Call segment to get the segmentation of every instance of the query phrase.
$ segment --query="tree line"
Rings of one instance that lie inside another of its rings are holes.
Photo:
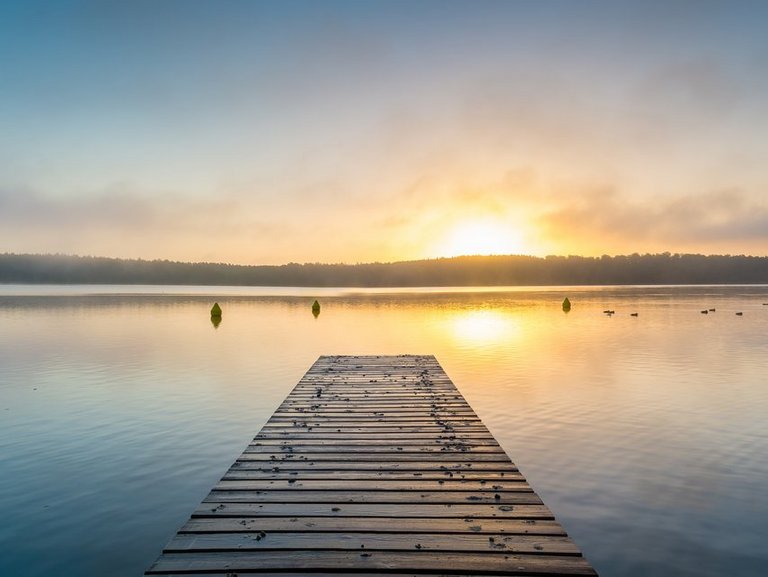
[[[347,264],[295,263],[254,266],[203,262],[199,263],[64,255],[0,254],[0,283],[61,284],[134,284],[193,285],[353,287],[599,285],[656,284],[768,284],[768,257],[739,255],[655,254],[592,257],[574,256],[471,256],[385,263]]]

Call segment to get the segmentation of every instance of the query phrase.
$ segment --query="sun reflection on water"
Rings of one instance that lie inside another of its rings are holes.
[[[478,348],[490,346],[496,346],[502,343],[508,344],[520,340],[523,336],[523,329],[520,317],[504,311],[485,309],[480,310],[460,311],[451,313],[448,319],[451,326],[451,333],[454,339],[464,348]]]

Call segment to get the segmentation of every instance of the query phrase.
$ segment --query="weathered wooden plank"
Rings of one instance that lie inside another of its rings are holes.
[[[298,392],[309,392],[333,388],[334,392],[341,393],[348,390],[354,392],[356,387],[364,392],[387,390],[399,391],[404,390],[416,390],[424,392],[431,392],[449,394],[456,393],[449,379],[441,380],[410,380],[394,378],[388,378],[384,375],[365,375],[358,378],[348,378],[338,379],[329,378],[326,374],[298,383]]]
[[[416,461],[390,462],[384,463],[380,460],[367,462],[345,461],[291,461],[239,460],[232,464],[231,470],[290,471],[324,471],[328,470],[349,471],[399,472],[404,471],[442,471],[458,474],[471,471],[505,471],[516,472],[519,470],[510,462],[501,461],[491,462],[482,462],[456,461],[452,462],[435,460],[427,462],[422,460]]]
[[[431,382],[381,381],[377,379],[366,378],[355,380],[331,380],[326,377],[322,377],[314,382],[299,383],[297,392],[319,395],[321,396],[327,392],[332,392],[336,394],[344,394],[348,393],[355,394],[375,394],[380,395],[388,391],[394,394],[400,394],[412,391],[435,395],[448,395],[455,394],[456,390],[448,380],[444,382]]]
[[[269,570],[337,570],[422,572],[426,571],[473,572],[513,575],[596,575],[583,557],[571,555],[535,555],[439,552],[418,550],[414,544],[414,551],[402,552],[374,551],[370,552],[328,551],[292,551],[288,554],[278,551],[203,553],[194,552],[182,553],[169,553],[162,555],[147,574],[178,571],[214,571],[247,572],[257,566],[260,571]]]
[[[363,446],[389,446],[395,443],[410,446],[441,446],[459,443],[469,446],[498,446],[494,439],[488,437],[474,438],[470,437],[460,438],[455,437],[425,438],[416,439],[405,437],[396,438],[391,437],[379,438],[364,438],[348,435],[335,438],[328,436],[316,434],[317,435],[296,435],[286,438],[282,436],[265,437],[258,435],[249,446],[346,446],[350,445]]]
[[[420,462],[432,461],[437,462],[506,462],[503,453],[482,453],[478,452],[472,453],[458,451],[454,452],[414,453],[395,453],[387,454],[385,458],[381,454],[369,453],[365,454],[337,453],[300,453],[296,451],[289,454],[278,452],[257,453],[245,452],[239,457],[239,461],[262,461],[279,463],[283,462],[310,461],[317,463],[324,461],[381,462],[385,460],[389,462],[405,462],[409,461]]]
[[[374,483],[383,488],[395,483],[404,483],[411,484],[416,481],[444,482],[446,487],[451,487],[450,483],[459,481],[494,487],[498,484],[507,482],[516,484],[526,481],[519,471],[460,471],[456,472],[439,470],[413,471],[392,470],[382,471],[338,470],[305,468],[300,470],[274,470],[270,468],[251,469],[231,468],[224,476],[222,480],[252,480],[266,482],[271,480],[283,482],[292,481],[296,483],[333,483],[336,487],[347,488],[347,483]],[[312,485],[315,489],[319,486]]]
[[[403,403],[410,399],[416,403],[427,404],[445,404],[464,409],[471,408],[467,402],[455,394],[455,389],[446,388],[427,390],[416,387],[399,386],[379,387],[367,387],[357,384],[350,384],[343,387],[331,384],[323,384],[296,391],[296,395],[282,402],[287,404],[296,403],[319,404],[325,403],[344,404],[349,408],[354,407],[354,402],[365,400],[374,405],[385,405]]]
[[[381,411],[376,412],[372,411],[368,413],[353,413],[323,414],[319,412],[302,412],[284,413],[276,412],[270,420],[283,420],[344,421],[362,420],[367,423],[385,416],[393,421],[425,421],[429,423],[433,423],[438,420],[443,421],[455,421],[459,423],[470,422],[476,426],[481,424],[480,419],[472,413],[458,414],[450,414],[446,412],[431,414],[429,412],[397,413],[390,412],[386,415]]]
[[[498,492],[509,491],[531,491],[530,486],[520,476],[517,480],[499,479],[490,482],[483,480],[441,479],[437,480],[412,478],[405,480],[375,478],[359,475],[360,478],[352,480],[339,479],[317,480],[308,479],[303,474],[300,479],[263,480],[259,479],[236,479],[226,476],[215,486],[215,490],[246,490],[251,491],[284,490],[341,491],[378,491],[383,492],[420,491],[424,492],[447,491],[466,491],[472,493],[486,491]]]
[[[329,503],[382,504],[443,504],[450,505],[470,503],[501,504],[541,504],[540,498],[529,489],[524,488],[519,491],[481,491],[471,492],[441,491],[366,491],[354,490],[340,491],[318,490],[276,490],[221,489],[217,487],[209,493],[203,502],[226,503],[238,502],[262,504],[281,503],[309,503],[316,504]]]
[[[438,445],[411,445],[404,443],[398,443],[387,445],[366,444],[362,445],[344,444],[337,443],[325,445],[269,445],[265,446],[257,443],[248,446],[244,452],[248,454],[277,454],[284,453],[313,455],[317,454],[340,453],[347,455],[367,454],[386,455],[392,453],[404,454],[445,453],[504,453],[500,447],[491,445],[472,445],[461,443],[450,443]]]
[[[388,577],[419,577],[422,575],[428,575],[431,577],[487,577],[490,575],[510,575],[507,573],[487,573],[480,575],[474,573],[458,572],[450,573],[442,572],[416,573],[412,572],[406,573],[393,573],[389,571],[377,571],[367,570],[363,573],[341,570],[333,572],[324,571],[319,572],[313,571],[310,573],[303,571],[299,572],[285,571],[274,572],[270,571],[258,571],[258,573],[250,572],[246,574],[242,573],[207,571],[203,573],[196,571],[194,573],[158,572],[147,574],[158,574],[167,577],[189,577],[190,574],[199,574],[208,577],[244,577],[247,575],[257,575],[260,577],[307,577],[309,574],[312,577],[369,577],[372,575],[380,575]]]
[[[400,406],[408,407],[437,405],[448,408],[471,408],[467,402],[455,394],[447,394],[427,393],[423,395],[416,391],[409,391],[406,395],[405,391],[397,398],[390,395],[378,395],[374,398],[367,399],[366,406],[372,408],[379,407]],[[353,398],[338,398],[339,394],[332,389],[327,389],[319,400],[316,396],[316,392],[310,393],[293,392],[281,403],[280,407],[303,406],[309,407],[320,406],[327,406],[343,408],[354,407]]]
[[[390,431],[394,432],[403,431],[421,432],[428,431],[439,433],[482,432],[488,434],[488,429],[477,419],[460,420],[452,419],[428,419],[394,418],[390,420],[384,417],[370,418],[354,418],[350,417],[333,419],[323,418],[309,418],[305,416],[297,418],[276,417],[264,424],[268,431],[281,428],[298,431],[306,428],[323,430],[334,429],[338,430],[354,428],[370,428],[372,432],[383,431]]]
[[[496,534],[490,536],[476,533],[454,534],[421,533],[337,532],[333,533],[305,532],[268,532],[261,530],[257,532],[233,533],[179,533],[165,548],[166,552],[202,551],[297,550],[322,550],[326,549],[360,551],[413,551],[418,544],[418,550],[476,553],[511,553],[579,555],[579,550],[568,537]]]
[[[204,517],[305,516],[356,516],[381,517],[395,519],[406,517],[433,518],[450,517],[471,518],[554,519],[550,510],[544,505],[523,504],[519,505],[465,504],[424,504],[412,503],[407,505],[387,503],[382,504],[378,503],[369,504],[340,502],[332,503],[228,503],[204,501],[192,515],[198,517]]]
[[[358,423],[349,418],[322,423],[318,419],[314,419],[308,416],[298,418],[278,418],[272,419],[265,424],[266,431],[283,427],[299,429],[307,427],[309,423],[314,423],[314,426],[331,429],[338,428],[358,428],[362,431],[369,428],[374,432],[381,430],[446,433],[453,432],[482,432],[488,435],[489,431],[482,422],[474,419],[468,422],[454,420],[449,424],[457,429],[451,432],[442,418],[439,424],[433,419],[423,419],[419,423],[399,422],[381,422],[371,419]]]
[[[473,410],[461,407],[444,407],[427,405],[406,407],[393,403],[389,407],[381,406],[374,408],[363,407],[359,406],[367,399],[363,397],[360,399],[349,401],[350,405],[346,407],[336,407],[337,416],[342,416],[350,414],[373,414],[386,412],[396,417],[399,412],[406,416],[415,415],[426,415],[430,413],[457,414],[462,416],[467,415],[472,417],[476,416]],[[311,404],[310,407],[302,411],[289,406],[287,407],[278,407],[274,417],[284,414],[295,413],[302,414],[311,413],[313,414],[332,413],[331,408],[325,409],[323,407],[311,408]],[[357,402],[358,406],[352,404]]]
[[[383,417],[401,420],[425,420],[434,421],[438,419],[458,419],[463,420],[467,419],[479,421],[474,412],[455,410],[431,410],[427,409],[417,410],[398,409],[394,410],[372,410],[368,411],[358,410],[324,411],[319,410],[307,411],[277,410],[274,414],[273,419],[297,419],[310,417],[314,420],[346,420],[350,419],[369,420]]]
[[[334,461],[356,463],[381,463],[385,457],[389,464],[400,463],[466,463],[470,467],[474,463],[505,463],[504,457],[496,453],[475,453],[447,452],[433,453],[391,453],[384,456],[373,453],[364,454],[350,453],[292,453],[288,454],[272,453],[244,453],[238,457],[238,461],[249,461],[253,463],[272,463],[276,465],[301,462],[319,464],[329,461]]]
[[[470,443],[496,443],[495,439],[490,435],[483,433],[462,433],[446,435],[436,435],[432,433],[404,433],[396,432],[342,433],[333,429],[309,432],[304,430],[260,433],[254,438],[254,442],[289,442],[294,441],[299,444],[306,440],[311,443],[342,442],[347,440],[357,442],[383,442],[388,443],[400,441],[412,443],[422,442],[439,442],[462,441]]]
[[[432,411],[441,412],[448,412],[452,411],[470,414],[475,414],[464,407],[457,405],[438,404],[431,402],[411,402],[404,400],[402,401],[394,401],[387,404],[378,404],[374,406],[369,406],[363,411],[374,413],[379,412],[428,413]],[[275,413],[297,412],[303,414],[325,413],[332,412],[350,414],[362,412],[359,408],[350,408],[350,404],[357,401],[349,401],[345,403],[333,403],[321,404],[308,401],[304,403],[295,403],[279,406]]]
[[[422,393],[434,398],[441,395],[455,395],[455,389],[449,381],[440,384],[431,383],[427,386],[419,383],[413,384],[402,382],[385,383],[374,380],[362,380],[355,382],[334,382],[326,380],[320,384],[317,383],[302,385],[297,389],[297,397],[302,393],[322,399],[326,394],[343,395],[375,396],[382,399],[382,395],[402,395],[414,393]]]
[[[435,399],[440,398],[451,398],[461,403],[461,398],[449,380],[443,383],[409,383],[405,381],[389,382],[380,382],[373,379],[353,381],[335,381],[324,378],[317,381],[306,383],[300,383],[292,400],[299,398],[304,395],[322,400],[328,399],[330,395],[358,395],[358,397],[376,397],[371,400],[378,401],[389,399],[393,396],[403,396],[411,394],[421,395]]]
[[[369,391],[377,388],[404,389],[413,389],[425,391],[453,392],[451,379],[425,376],[414,377],[402,374],[391,374],[379,372],[367,371],[355,377],[346,376],[340,372],[314,374],[302,380],[298,383],[299,390],[336,386],[350,388],[354,386],[363,387]]]
[[[344,369],[344,371],[326,371],[314,372],[299,381],[297,386],[301,389],[315,385],[320,386],[359,384],[366,387],[385,386],[396,387],[400,386],[424,389],[443,388],[449,388],[452,383],[448,377],[439,376],[435,368],[431,373],[415,375],[406,371],[401,372],[373,370],[369,369],[355,372]]]
[[[555,535],[566,536],[565,532],[557,521],[545,519],[479,519],[455,517],[441,518],[398,518],[396,524],[376,517],[302,517],[207,518],[197,517],[189,519],[179,532],[226,532],[230,533],[247,532],[311,531],[324,532],[336,532],[421,533],[479,534],[484,535],[505,534]]]
[[[313,570],[310,574],[306,571],[299,572],[289,571],[264,571],[241,573],[210,571],[201,572],[196,571],[192,574],[200,574],[209,577],[244,577],[248,575],[257,575],[261,577],[306,577],[310,575],[314,577],[369,577],[373,575],[380,575],[388,577],[419,577],[424,574],[433,577],[482,577],[506,575],[510,573],[486,573],[482,574],[461,572],[422,572],[416,573],[412,572],[404,573],[399,572],[395,573],[388,571],[367,570],[363,573],[343,570],[332,572],[325,571],[319,572]],[[167,577],[189,577],[190,572],[180,573],[173,572],[169,573],[163,571],[156,573]],[[555,575],[551,573],[546,575]]]
[[[299,389],[305,389],[313,386],[326,387],[333,385],[346,386],[357,385],[372,389],[378,387],[400,387],[424,390],[450,390],[451,380],[446,377],[439,377],[435,369],[431,373],[414,375],[406,372],[390,372],[368,369],[358,371],[354,376],[348,368],[343,370],[314,372],[298,382]]]

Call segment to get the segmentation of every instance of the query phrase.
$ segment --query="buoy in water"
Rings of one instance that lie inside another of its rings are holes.
[[[319,317],[320,311],[320,306],[319,301],[315,300],[312,306],[312,313],[315,318]]]
[[[567,312],[571,310],[571,304],[570,300],[566,297],[563,301],[562,306],[563,312]]]
[[[222,314],[222,310],[218,303],[216,302],[211,309],[210,313],[212,318],[213,317],[221,318]]]

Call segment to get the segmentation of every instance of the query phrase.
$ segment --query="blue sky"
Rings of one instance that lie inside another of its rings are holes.
[[[410,259],[472,252],[593,254],[665,251],[768,254],[768,34],[768,2],[29,2],[0,2],[0,252],[49,252],[248,263],[339,262]]]

